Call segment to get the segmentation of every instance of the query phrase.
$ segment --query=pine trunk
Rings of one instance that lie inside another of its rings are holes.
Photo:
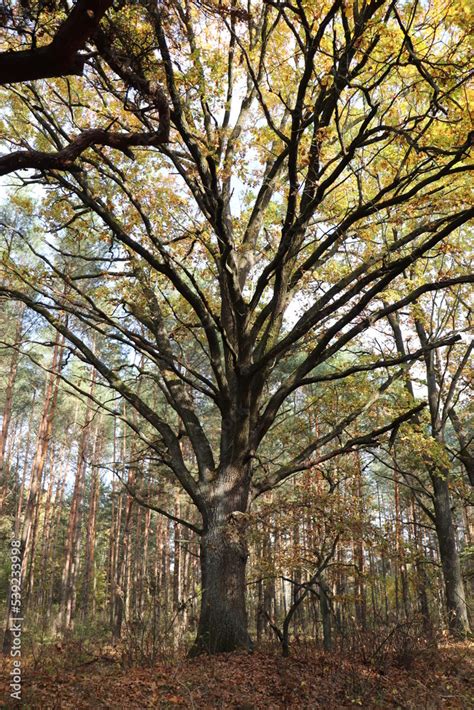
[[[6,449],[13,408],[13,394],[17,373],[20,353],[19,346],[21,342],[22,336],[23,316],[24,308],[23,306],[20,313],[19,313],[8,377],[5,390],[5,400],[2,418],[2,425],[0,429],[0,512],[1,512],[9,491],[9,473],[8,460],[6,456]]]

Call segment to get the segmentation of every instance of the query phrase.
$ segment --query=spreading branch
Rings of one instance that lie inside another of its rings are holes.
[[[15,51],[8,51],[0,53],[0,85],[29,81],[45,78],[60,77],[70,75],[82,75],[87,55],[80,52],[92,37],[105,13],[113,4],[112,0],[78,0],[78,1],[49,44],[41,47]]]

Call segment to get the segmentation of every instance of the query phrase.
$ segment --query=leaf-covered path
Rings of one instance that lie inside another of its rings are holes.
[[[469,682],[473,675],[473,644],[442,645],[439,649],[419,652],[413,657],[387,657],[370,664],[338,654],[310,653],[301,648],[292,658],[284,659],[276,652],[247,654],[224,654],[211,658],[185,659],[169,664],[160,662],[155,667],[124,669],[111,654],[106,653],[75,664],[72,656],[66,649],[54,651],[54,655],[43,659],[42,667],[29,665],[25,668],[22,707],[46,710],[58,708],[81,710],[89,708],[112,708],[116,710],[137,708],[186,708],[200,710],[223,708],[238,710],[337,709],[356,707],[384,709],[393,708],[416,710],[463,709],[474,706],[474,694]],[[8,669],[3,665],[1,691],[8,696]]]

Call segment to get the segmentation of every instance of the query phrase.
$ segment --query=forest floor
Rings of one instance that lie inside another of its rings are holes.
[[[149,667],[124,667],[115,649],[103,647],[98,656],[73,646],[59,645],[41,649],[23,660],[22,704],[8,701],[10,660],[3,660],[0,666],[0,707],[38,708],[42,710],[104,708],[116,710],[151,708],[186,708],[192,710],[224,709],[243,710],[336,710],[355,707],[385,709],[415,710],[460,709],[474,708],[474,688],[470,683],[474,677],[474,643],[442,643],[436,648],[425,648],[394,655],[384,654],[378,658],[320,652],[304,647],[295,648],[290,658],[282,658],[277,650],[257,651],[252,654],[238,653],[161,662]]]

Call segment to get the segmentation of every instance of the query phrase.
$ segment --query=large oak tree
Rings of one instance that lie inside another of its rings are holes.
[[[470,137],[465,106],[469,67],[463,16],[458,4],[374,1],[368,2],[204,2],[188,0],[160,3],[144,0],[112,9],[89,35],[83,76],[8,87],[3,123],[7,154],[0,159],[0,172],[32,168],[34,172],[17,174],[24,183],[40,183],[37,212],[44,231],[44,248],[31,250],[35,268],[29,272],[7,261],[0,292],[38,312],[64,336],[72,353],[95,367],[102,380],[142,416],[143,426],[131,423],[153,450],[162,470],[171,472],[195,504],[199,522],[185,521],[201,538],[202,609],[194,651],[223,651],[250,647],[245,606],[245,515],[253,500],[295,474],[340,454],[373,444],[424,406],[414,401],[382,419],[376,402],[389,394],[391,381],[416,359],[442,343],[430,339],[413,352],[399,353],[382,339],[379,356],[371,357],[378,325],[430,290],[447,289],[471,277],[445,274],[431,281],[412,277],[408,267],[430,258],[453,230],[464,230],[474,211],[469,205],[466,183]],[[288,398],[317,384],[343,379],[359,372],[373,372],[373,390],[339,421],[321,421],[317,433],[274,451],[271,446]],[[123,363],[93,351],[97,331],[120,347]],[[339,354],[350,349],[361,356],[346,367]],[[371,430],[359,425],[362,411],[374,418]],[[144,379],[152,386],[139,390],[137,382]]]

